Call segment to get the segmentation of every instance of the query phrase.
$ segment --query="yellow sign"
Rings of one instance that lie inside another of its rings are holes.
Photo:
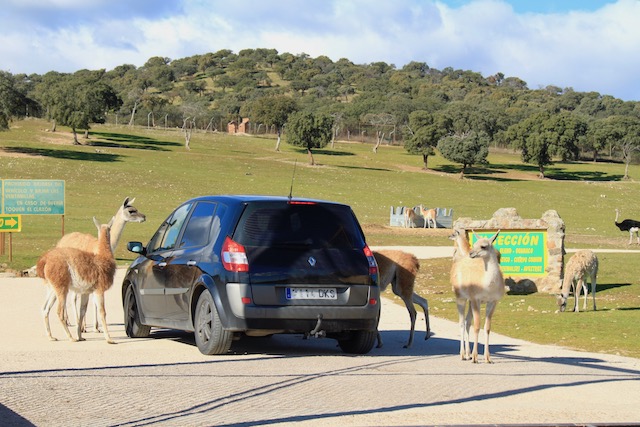
[[[501,254],[500,266],[502,271],[505,276],[527,277],[534,276],[542,276],[547,274],[547,232],[538,230],[502,230],[493,245]],[[479,238],[490,238],[497,230],[491,231],[486,231],[470,233],[469,241],[472,245]]]
[[[0,232],[21,232],[21,215],[0,215]]]

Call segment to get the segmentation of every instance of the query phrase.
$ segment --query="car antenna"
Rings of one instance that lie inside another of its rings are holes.
[[[290,188],[290,192],[288,197],[290,201],[292,199],[293,183],[294,183],[296,167],[297,163],[297,158],[294,162],[294,166],[291,183]]]

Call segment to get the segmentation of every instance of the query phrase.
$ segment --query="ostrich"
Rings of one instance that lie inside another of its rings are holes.
[[[614,223],[621,231],[629,231],[630,235],[629,246],[632,242],[632,237],[635,232],[637,239],[637,243],[640,244],[640,238],[639,234],[640,228],[640,221],[629,219],[624,219],[622,222],[618,223],[619,210],[615,208],[616,216]]]

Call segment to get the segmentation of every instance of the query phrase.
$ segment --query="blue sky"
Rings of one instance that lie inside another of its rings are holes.
[[[540,13],[544,14],[553,13],[565,13],[571,11],[594,11],[607,4],[615,3],[615,0],[506,0],[505,3],[508,3],[516,13]],[[452,7],[459,7],[473,2],[470,0],[443,0],[442,2]]]
[[[111,69],[122,64],[141,66],[151,57],[160,56],[175,59],[222,49],[275,48],[278,52],[305,53],[313,57],[325,55],[334,60],[346,58],[358,64],[383,61],[400,68],[410,61],[424,62],[436,69],[448,67],[478,72],[485,76],[499,73],[523,79],[532,90],[550,85],[582,91],[593,91],[627,100],[640,101],[640,0],[258,0],[136,0],[3,0],[0,17],[0,69],[14,73],[74,72],[80,69]]]

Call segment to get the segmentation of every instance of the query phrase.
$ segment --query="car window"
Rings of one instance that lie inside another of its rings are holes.
[[[178,236],[183,225],[191,208],[192,204],[188,203],[178,208],[167,221],[167,229],[162,240],[162,242],[159,249],[164,250],[174,249]]]
[[[199,202],[196,205],[192,213],[186,226],[179,247],[196,247],[205,246],[209,241],[212,222],[214,217],[213,215],[216,209],[216,204],[207,202]]]
[[[236,232],[235,240],[246,246],[274,246],[328,248],[360,248],[365,243],[354,215],[349,207],[342,205],[320,204],[254,203],[248,205],[243,214]]]
[[[150,253],[162,250],[169,250],[175,247],[176,240],[189,211],[192,205],[191,202],[180,207],[169,216],[160,226],[147,245],[147,252]]]
[[[222,219],[227,211],[227,206],[223,204],[218,204],[211,226],[211,237],[210,241],[217,241],[217,240],[222,228]]]
[[[147,246],[147,252],[150,253],[157,251],[160,247],[160,244],[168,227],[168,221],[164,221],[152,237]]]

